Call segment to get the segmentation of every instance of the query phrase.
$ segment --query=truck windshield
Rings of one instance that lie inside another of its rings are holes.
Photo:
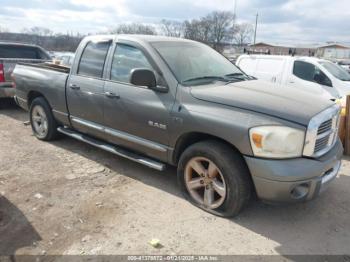
[[[350,81],[350,75],[346,70],[339,66],[333,63],[324,61],[319,63],[335,77],[340,80],[345,81]]]
[[[250,78],[223,56],[210,47],[201,43],[176,41],[173,42],[167,41],[165,42],[155,42],[151,44],[155,48],[165,61],[179,82],[184,85],[198,85],[207,84],[216,81],[223,81],[225,82],[249,80]]]

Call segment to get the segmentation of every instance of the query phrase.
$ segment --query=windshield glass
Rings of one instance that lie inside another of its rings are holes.
[[[350,65],[350,61],[341,61],[337,64],[342,65],[346,65],[344,66]]]
[[[321,65],[329,71],[332,75],[338,79],[342,80],[343,81],[350,81],[350,75],[346,70],[339,66],[335,64],[330,62],[327,62],[323,61],[325,62],[320,62]]]
[[[200,43],[192,42],[172,42],[169,41],[165,42],[155,42],[151,44],[159,53],[163,58],[170,68],[179,82],[184,85],[195,85],[206,84],[215,81],[240,81],[247,80],[250,78],[246,75],[228,60],[209,46]]]

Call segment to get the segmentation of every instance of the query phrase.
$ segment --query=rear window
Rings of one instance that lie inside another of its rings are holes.
[[[86,46],[82,55],[81,58],[78,70],[78,74],[80,75],[94,77],[98,78],[102,78],[104,66],[105,61],[110,44],[110,42],[97,42],[99,43],[90,42]]]
[[[39,49],[34,47],[12,46],[10,46],[0,45],[0,58],[4,58],[23,59],[49,59],[49,57],[43,52]]]

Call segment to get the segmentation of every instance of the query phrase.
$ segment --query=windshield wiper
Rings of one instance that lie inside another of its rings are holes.
[[[236,73],[233,73],[225,75],[226,78],[233,78],[239,80],[251,80],[255,79],[243,73],[239,72],[234,72]]]
[[[234,72],[236,73],[232,73],[225,75],[225,77],[229,77],[242,76],[246,77],[246,75],[242,73],[238,72]]]
[[[198,77],[192,78],[182,81],[182,83],[190,82],[194,81],[207,80],[215,81],[215,80],[227,82],[229,80],[225,78],[220,76],[200,76],[202,77]]]

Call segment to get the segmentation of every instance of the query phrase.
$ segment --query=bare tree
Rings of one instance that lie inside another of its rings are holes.
[[[249,43],[251,41],[253,34],[253,27],[251,24],[247,23],[244,23],[236,25],[235,30],[234,39],[235,43],[239,46],[242,46]]]
[[[206,16],[204,19],[207,23],[211,25],[210,34],[210,41],[213,45],[214,48],[218,50],[220,49],[220,45],[224,41],[231,42],[233,37],[235,16],[232,12],[224,11],[214,11]]]
[[[221,12],[215,11],[202,18],[198,20],[194,19],[190,21],[184,21],[184,37],[190,39],[203,42],[213,46],[217,50],[221,50],[222,45],[224,41],[228,42],[232,42],[234,31],[234,14],[230,12]]]
[[[194,19],[190,21],[185,21],[184,24],[184,36],[185,38],[194,40],[209,44],[210,40],[211,25],[210,22],[203,18],[199,19],[201,20]]]
[[[141,34],[152,35],[156,35],[157,33],[154,27],[149,25],[146,25],[138,23],[134,23],[130,24],[121,24],[119,25],[115,28],[111,30],[110,29],[110,33],[115,34]]]
[[[161,25],[163,33],[167,36],[174,37],[182,37],[184,34],[184,23],[182,22],[172,20],[168,20],[165,19],[161,20]]]
[[[47,28],[43,27],[33,27],[28,29],[26,28],[22,30],[24,34],[25,33],[39,36],[51,36],[53,35],[53,31]]]

